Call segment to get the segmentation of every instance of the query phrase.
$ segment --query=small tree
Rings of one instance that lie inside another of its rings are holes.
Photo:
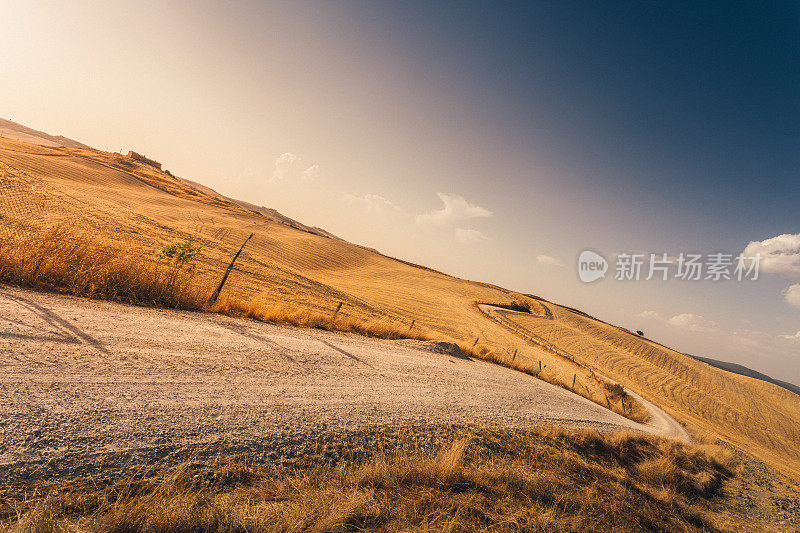
[[[170,270],[167,285],[173,289],[178,275],[186,266],[191,264],[198,257],[201,248],[194,244],[194,238],[190,237],[182,243],[175,243],[167,246],[161,250],[158,257],[160,261],[164,261],[169,267]]]

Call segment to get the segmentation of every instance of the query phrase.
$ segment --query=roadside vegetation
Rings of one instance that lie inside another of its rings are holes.
[[[510,321],[506,315],[500,316],[483,312],[489,317],[507,328],[520,334],[524,338],[549,352],[556,358],[561,359],[561,372],[554,372],[540,361],[534,362],[527,360],[490,353],[484,354],[484,358],[505,366],[524,372],[555,385],[562,387],[609,409],[614,412],[637,422],[644,423],[650,418],[647,408],[627,393],[621,384],[611,382],[595,373],[593,369],[578,358],[568,353],[541,337],[534,341],[530,340],[535,334],[526,329],[520,330],[514,321]],[[552,314],[547,307],[539,305],[543,310],[542,315],[536,315],[529,302],[512,301],[511,303],[490,303],[492,307],[518,312],[552,321]],[[572,374],[572,383],[563,380],[565,371],[567,375]],[[476,307],[480,308],[480,303],[476,301]]]
[[[84,149],[51,149],[0,137],[0,239],[9,230],[25,235],[14,246],[30,247],[27,235],[38,236],[66,221],[72,230],[82,228],[90,241],[114,243],[123,253],[113,258],[115,263],[129,260],[148,277],[153,256],[164,247],[193,235],[202,249],[192,281],[192,294],[183,292],[166,299],[145,286],[130,290],[114,290],[102,281],[107,275],[98,271],[99,282],[86,283],[69,273],[64,277],[76,290],[126,301],[136,292],[137,303],[202,310],[231,258],[248,234],[254,234],[230,279],[223,293],[233,305],[245,307],[256,297],[260,307],[288,315],[286,323],[305,322],[304,314],[323,316],[307,322],[323,325],[330,322],[340,301],[345,303],[335,320],[363,324],[385,318],[391,329],[404,336],[411,334],[457,343],[466,351],[538,373],[541,379],[564,386],[584,395],[588,386],[594,401],[606,406],[603,386],[577,373],[569,362],[524,340],[517,332],[487,319],[473,307],[474,302],[529,302],[533,313],[516,313],[511,317],[520,331],[535,335],[580,360],[613,382],[619,382],[651,400],[680,421],[694,437],[719,438],[736,445],[779,471],[800,479],[800,405],[795,394],[770,384],[720,370],[649,340],[593,318],[583,312],[484,283],[462,279],[375,252],[303,226],[271,210],[257,211],[149,166],[106,152]],[[9,271],[7,263],[2,277],[8,284],[30,276]],[[621,403],[608,396],[614,410],[621,409]],[[44,288],[55,281],[42,279]]]
[[[380,318],[369,320],[360,320],[340,315],[334,310],[325,314],[297,305],[271,301],[263,297],[256,296],[248,301],[244,301],[228,298],[222,298],[214,304],[207,307],[207,311],[243,318],[248,318],[263,322],[313,328],[330,331],[353,333],[370,337],[394,340],[401,339],[434,340],[434,335],[429,332],[423,332],[420,328],[414,329],[404,325],[399,325],[387,318]]]
[[[738,467],[728,453],[720,448],[691,446],[639,434],[602,434],[594,431],[554,429],[514,430],[432,427],[430,440],[409,430],[379,437],[372,449],[364,450],[343,441],[340,455],[288,469],[241,461],[198,466],[191,462],[174,469],[153,473],[141,472],[100,485],[95,482],[51,487],[36,498],[7,498],[2,502],[7,528],[18,533],[53,533],[65,531],[166,533],[171,532],[385,531],[621,531],[696,532],[733,531],[719,499],[727,481],[736,475]]]
[[[212,304],[209,300],[213,291],[211,279],[197,274],[196,263],[202,252],[202,247],[191,239],[167,244],[155,253],[147,254],[120,251],[117,246],[103,245],[85,234],[68,227],[59,227],[41,235],[32,235],[23,241],[6,241],[0,248],[0,282],[61,292],[78,296],[111,300],[125,303],[218,313],[265,322],[356,334],[383,339],[404,339],[453,341],[423,327],[399,323],[387,317],[364,319],[345,316],[336,308],[324,313],[301,305],[272,301],[260,294],[245,301],[224,295]],[[610,397],[587,387],[592,379],[581,369],[577,369],[571,384],[539,363],[494,352],[484,347],[463,343],[457,343],[465,354],[523,372],[571,391],[637,422],[645,422],[648,418],[647,410],[623,392]],[[513,302],[513,309],[530,311],[530,304]]]
[[[193,271],[184,259],[185,253],[179,254],[176,247],[168,246],[157,254],[149,256],[120,252],[111,246],[105,246],[66,227],[60,227],[39,235],[29,235],[26,239],[0,243],[0,282],[27,287],[56,291],[83,297],[106,299],[125,303],[149,305],[188,310],[201,310],[208,297],[205,290],[194,283]]]
[[[531,314],[532,312],[530,303],[526,302],[514,301],[510,303],[503,303],[493,304],[491,305],[509,310]]]

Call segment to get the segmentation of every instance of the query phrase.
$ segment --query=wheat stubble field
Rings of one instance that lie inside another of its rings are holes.
[[[197,279],[209,282],[249,233],[255,234],[230,279],[230,297],[303,305],[321,312],[331,312],[343,301],[342,314],[358,320],[384,320],[400,328],[411,326],[469,346],[478,338],[478,345],[506,358],[518,349],[516,358],[535,366],[540,362],[565,383],[573,381],[574,369],[567,361],[522,339],[512,331],[483,316],[475,302],[507,303],[519,300],[529,300],[534,307],[545,306],[554,314],[554,320],[516,315],[512,318],[529,331],[543,334],[554,345],[595,366],[605,374],[662,407],[692,430],[714,432],[791,470],[800,472],[800,403],[792,393],[763,382],[727,373],[555,304],[541,302],[502,288],[455,278],[439,272],[398,261],[344,241],[303,231],[194,190],[184,182],[141,164],[124,160],[120,155],[85,150],[42,147],[1,138],[0,157],[6,179],[27,175],[55,185],[67,197],[61,219],[99,227],[88,231],[145,258],[153,257],[162,245],[192,235],[203,249]]]
[[[796,395],[767,383],[728,373],[571,309],[495,286],[461,279],[401,261],[344,241],[271,212],[226,199],[206,189],[120,155],[81,147],[45,146],[0,137],[0,176],[15,201],[3,203],[2,222],[8,236],[50,232],[49,239],[60,244],[96,242],[125,254],[146,269],[158,267],[156,256],[166,245],[191,239],[201,250],[191,275],[192,284],[210,292],[229,259],[248,235],[253,234],[214,310],[268,319],[287,315],[273,310],[283,308],[330,316],[342,304],[337,319],[370,326],[375,331],[406,331],[409,335],[455,342],[481,356],[534,373],[550,381],[624,413],[625,407],[612,402],[597,375],[604,375],[664,409],[698,439],[711,442],[721,441],[737,452],[749,454],[793,478],[800,477],[800,404]],[[490,318],[477,305],[483,303],[506,305],[527,302],[533,313],[503,314],[513,327]],[[544,339],[551,350],[529,339]]]
[[[228,301],[236,312],[257,316],[267,314],[276,306],[285,305],[328,316],[342,303],[339,318],[416,336],[456,342],[473,351],[537,372],[541,361],[543,379],[570,387],[598,403],[609,404],[601,384],[572,362],[527,343],[506,328],[482,316],[476,302],[508,303],[529,298],[502,288],[470,282],[393,259],[291,222],[276,220],[202,192],[169,175],[113,154],[33,146],[0,139],[0,171],[10,183],[40,180],[33,187],[47,192],[37,213],[26,213],[27,204],[9,215],[9,224],[46,225],[57,230],[51,241],[69,234],[63,248],[73,242],[92,238],[122,251],[139,263],[152,263],[159,250],[169,243],[192,237],[202,249],[193,284],[210,288],[219,278],[226,263],[249,234],[253,233],[217,308],[224,310]],[[629,411],[611,397],[611,409],[624,414]],[[57,213],[50,214],[51,204],[57,204]],[[27,197],[27,188],[17,195]]]

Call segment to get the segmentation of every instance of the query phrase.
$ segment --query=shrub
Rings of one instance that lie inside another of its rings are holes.
[[[497,304],[492,304],[492,305],[506,309],[531,314],[531,307],[529,302],[524,301],[522,302],[515,301],[511,303]]]

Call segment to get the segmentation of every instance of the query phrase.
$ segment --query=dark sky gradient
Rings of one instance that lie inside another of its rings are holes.
[[[376,5],[367,1],[351,11],[359,24],[406,51],[433,83],[454,84],[453,93],[467,91],[475,107],[488,107],[495,120],[519,135],[519,148],[548,152],[580,185],[639,203],[658,204],[689,228],[694,226],[730,246],[775,234],[776,228],[799,228],[800,211],[796,209],[800,183],[800,23],[800,7],[795,3],[637,3],[582,2],[524,3],[511,7],[479,2]],[[724,235],[736,236],[725,243]]]
[[[14,81],[0,86],[4,117],[106,149],[135,149],[166,163],[171,170],[230,195],[267,206],[358,243],[457,275],[541,295],[634,330],[643,328],[656,339],[680,350],[741,363],[800,385],[800,310],[783,295],[792,287],[800,292],[800,272],[766,274],[756,283],[578,281],[576,259],[586,247],[611,256],[616,253],[740,252],[751,242],[800,231],[800,4],[785,2],[529,2],[247,1],[226,3],[210,0],[182,3],[111,1],[100,10],[93,1],[7,3],[0,8],[0,73]],[[443,205],[438,193],[451,194],[494,214],[490,217],[463,216],[436,226],[423,218]],[[319,175],[309,182],[275,179],[276,161],[288,154]],[[676,320],[691,315],[704,329]]]

